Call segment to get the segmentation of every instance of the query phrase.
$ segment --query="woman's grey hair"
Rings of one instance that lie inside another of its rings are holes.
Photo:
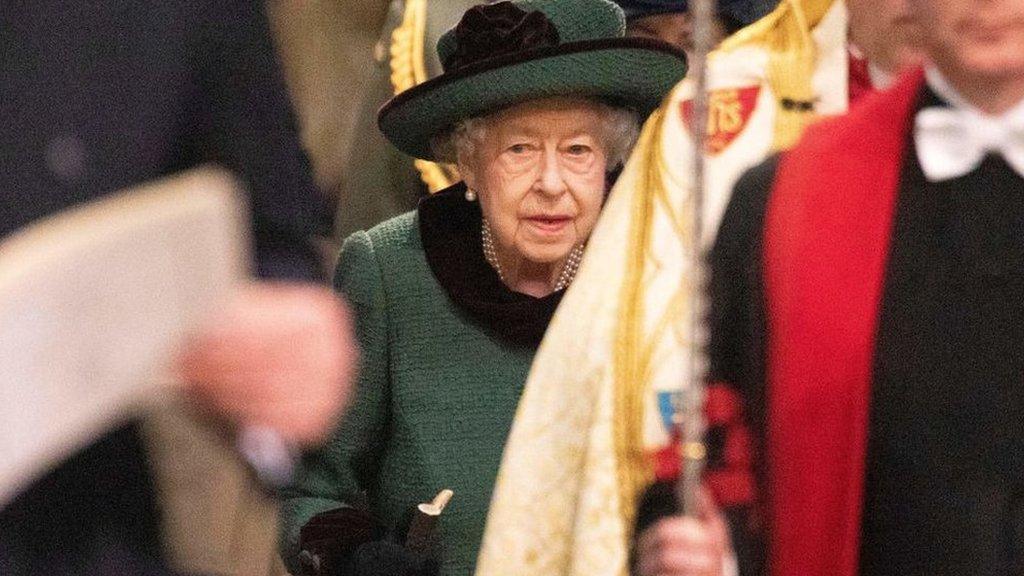
[[[592,101],[596,106],[601,118],[603,141],[607,158],[607,170],[611,171],[621,166],[628,157],[638,138],[640,129],[640,114],[632,109],[612,106],[601,101]],[[435,157],[442,162],[457,164],[459,158],[466,158],[473,154],[476,145],[485,138],[488,123],[492,118],[492,114],[462,120],[451,129],[436,136],[431,141],[431,147]]]

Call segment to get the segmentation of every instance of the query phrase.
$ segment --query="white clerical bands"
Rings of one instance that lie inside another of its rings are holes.
[[[1024,176],[1024,122],[1010,122],[1003,118],[989,117],[970,109],[937,107],[921,110],[916,117],[915,140],[919,160],[925,176],[930,181],[935,182],[953,179],[969,173],[979,166],[988,153],[1000,154],[1019,175]]]

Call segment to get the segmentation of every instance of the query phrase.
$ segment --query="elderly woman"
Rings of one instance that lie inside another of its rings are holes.
[[[363,353],[357,398],[330,444],[305,460],[299,481],[291,491],[284,510],[284,556],[294,572],[332,565],[332,573],[406,573],[424,548],[407,541],[411,513],[446,488],[455,494],[437,521],[437,554],[442,574],[472,574],[502,451],[532,358],[562,293],[572,280],[607,193],[608,173],[622,163],[636,136],[640,121],[686,73],[685,55],[660,41],[624,37],[623,11],[609,0],[526,0],[473,7],[437,44],[445,74],[394,97],[378,114],[381,131],[397,148],[417,158],[454,161],[465,181],[422,201],[417,210],[347,238],[334,282],[354,308]],[[366,504],[379,529],[343,511]]]

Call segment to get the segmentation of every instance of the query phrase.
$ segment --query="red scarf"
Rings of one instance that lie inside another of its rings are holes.
[[[903,79],[893,90],[870,96],[850,114],[810,128],[800,145],[782,158],[766,215],[764,257],[769,340],[767,411],[769,559],[771,576],[856,576],[858,569],[870,388],[876,331],[901,167],[916,100],[924,81],[920,71]]]

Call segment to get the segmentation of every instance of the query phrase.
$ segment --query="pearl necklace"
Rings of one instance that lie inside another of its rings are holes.
[[[585,243],[575,244],[568,256],[554,288],[555,292],[566,289],[573,280],[577,272],[583,256]],[[506,279],[497,257],[491,230],[488,222],[484,220],[482,226],[482,242],[485,258],[498,275],[500,280],[507,285]]]

